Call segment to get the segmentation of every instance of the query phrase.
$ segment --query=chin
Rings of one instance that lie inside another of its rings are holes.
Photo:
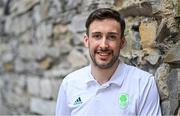
[[[96,62],[96,66],[102,69],[106,69],[112,67],[113,64],[112,64],[109,62],[104,63],[100,62],[102,63],[98,62],[100,63]]]
[[[111,65],[97,65],[97,67],[99,67],[101,69],[108,69],[112,67]]]

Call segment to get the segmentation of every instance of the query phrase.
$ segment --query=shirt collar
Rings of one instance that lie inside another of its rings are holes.
[[[88,73],[87,77],[85,81],[86,84],[89,84],[96,81],[92,75],[91,72],[91,65],[89,65],[88,68]]]
[[[125,70],[124,66],[125,68],[125,64],[121,62],[120,62],[116,70],[109,81],[106,83],[112,84],[110,83],[117,85],[117,86],[121,86],[125,77],[124,74],[125,76]],[[91,65],[89,65],[88,68],[88,75],[85,81],[85,82],[87,85],[87,86],[94,83],[98,83],[97,82],[94,78],[91,73]]]
[[[116,85],[118,86],[121,86],[124,80],[125,76],[125,64],[121,62],[120,62],[116,70],[109,81],[110,85],[111,83]]]

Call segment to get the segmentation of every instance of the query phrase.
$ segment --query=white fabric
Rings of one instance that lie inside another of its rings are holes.
[[[159,96],[154,78],[152,75],[146,72],[132,66],[127,65],[121,62],[110,80],[103,85],[99,85],[96,81],[91,74],[90,66],[83,68],[71,73],[64,79],[60,88],[57,101],[56,112],[56,116],[117,116],[115,115],[122,116],[130,115],[149,116],[154,116],[161,115],[159,100]],[[126,94],[128,99],[125,104],[125,106],[120,103],[119,97],[124,94]]]

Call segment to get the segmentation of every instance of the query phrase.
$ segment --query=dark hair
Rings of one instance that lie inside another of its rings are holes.
[[[98,9],[92,12],[89,16],[86,21],[86,26],[85,24],[86,28],[86,32],[88,36],[89,34],[89,27],[91,23],[95,20],[100,20],[109,19],[113,19],[117,21],[118,22],[119,22],[121,29],[121,37],[124,37],[125,24],[125,20],[124,19],[118,11],[108,8],[102,8]]]

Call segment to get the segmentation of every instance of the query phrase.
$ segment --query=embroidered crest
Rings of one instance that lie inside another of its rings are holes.
[[[120,107],[124,109],[125,108],[128,106],[129,102],[129,95],[126,93],[121,93],[119,96],[119,103]]]

